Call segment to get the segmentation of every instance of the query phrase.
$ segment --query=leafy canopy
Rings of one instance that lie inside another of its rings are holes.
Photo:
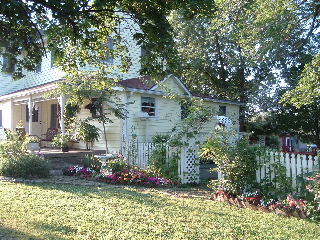
[[[159,74],[164,72],[163,62],[165,58],[168,71],[174,63],[174,52],[172,48],[172,42],[171,27],[166,17],[172,9],[183,9],[185,17],[192,17],[198,14],[202,14],[212,9],[213,1],[199,1],[157,0],[153,1],[137,0],[126,0],[122,1],[108,0],[68,0],[54,1],[32,0],[1,0],[0,25],[0,53],[7,58],[9,64],[2,67],[4,72],[13,73],[13,79],[23,78],[23,68],[31,72],[41,62],[41,57],[48,54],[47,48],[54,51],[60,66],[66,73],[71,73],[89,64],[102,74],[107,74],[114,68],[100,60],[107,54],[112,57],[118,56],[121,60],[119,66],[122,71],[126,71],[130,66],[130,58],[127,54],[129,44],[122,41],[121,31],[123,27],[131,30],[133,37],[139,45],[144,45],[149,50],[145,58],[146,62],[154,62],[141,69],[143,73],[155,72]],[[112,49],[106,44],[111,36],[116,46]]]

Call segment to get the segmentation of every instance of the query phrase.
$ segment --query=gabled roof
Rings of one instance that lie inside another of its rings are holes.
[[[149,90],[156,85],[158,84],[150,78],[152,77],[146,76],[142,77],[141,77],[129,79],[119,81],[118,84],[122,85],[124,87],[138,89],[145,90]]]
[[[166,78],[160,82],[151,79],[151,77],[147,76],[123,80],[119,81],[118,84],[124,87],[131,89],[135,89],[139,91],[140,92],[145,91],[149,93],[156,92],[157,88],[159,87],[173,75],[171,75]],[[181,81],[178,77],[173,77],[174,79],[180,86],[185,92],[187,96],[200,98],[205,99],[208,101],[218,102],[221,103],[241,105],[241,103],[239,102],[229,100],[219,99],[215,97],[208,95],[201,94],[195,93],[190,92],[187,88]]]

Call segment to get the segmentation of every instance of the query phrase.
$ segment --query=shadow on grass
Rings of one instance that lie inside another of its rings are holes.
[[[39,240],[43,238],[37,238],[28,234],[24,232],[20,232],[16,230],[2,226],[0,224],[0,239],[3,240],[18,240],[25,239]]]
[[[154,188],[148,188],[138,187],[127,185],[115,185],[107,184],[99,186],[90,186],[76,185],[66,184],[44,183],[39,183],[32,182],[23,184],[30,186],[37,187],[41,188],[45,190],[53,190],[67,192],[75,195],[79,197],[83,197],[110,198],[116,197],[120,199],[133,201],[142,205],[154,206],[155,204],[159,206],[166,206],[168,201],[168,197],[159,195],[155,195],[148,193],[143,192],[143,189],[147,190],[151,190]]]

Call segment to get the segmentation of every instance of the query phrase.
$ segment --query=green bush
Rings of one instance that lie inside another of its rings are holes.
[[[48,162],[48,161],[37,155],[33,154],[26,154],[22,155],[15,155],[17,156],[12,155],[10,158],[2,157],[0,159],[0,175],[14,177],[20,177],[27,178],[40,177],[38,178],[48,177],[50,170],[50,166]]]
[[[217,132],[214,136],[206,141],[202,146],[200,150],[200,156],[209,160],[218,165],[217,168],[213,170],[221,172],[222,178],[217,181],[212,181],[211,187],[216,190],[218,189],[222,189],[231,193],[237,194],[243,190],[247,190],[257,189],[256,175],[256,171],[258,168],[258,164],[256,160],[256,155],[260,152],[258,146],[250,146],[246,138],[240,138],[238,139],[230,132],[222,130]]]
[[[106,161],[106,165],[102,168],[105,170],[111,173],[119,172],[123,170],[124,168],[128,167],[128,165],[125,159],[121,157],[117,157]]]
[[[149,161],[149,167],[148,167],[151,172],[157,173],[161,176],[174,182],[180,182],[180,180],[178,172],[178,164],[179,156],[177,153],[173,153],[168,159],[166,154],[167,150],[167,144],[169,137],[170,136],[162,135],[160,135],[153,137],[153,143],[156,144]]]
[[[28,140],[25,138],[20,138],[18,134],[12,133],[10,136],[9,141],[5,141],[0,143],[0,175],[6,176],[27,178],[32,177],[46,177],[49,175],[50,167],[49,163],[43,158],[37,155],[31,154],[26,153],[26,145]]]
[[[85,155],[83,159],[81,159],[81,161],[82,165],[86,168],[88,167],[93,169],[94,171],[99,172],[100,172],[101,166],[102,165],[101,160],[97,158],[92,155]]]

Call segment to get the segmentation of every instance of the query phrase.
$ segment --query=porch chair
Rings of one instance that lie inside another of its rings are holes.
[[[46,134],[45,133],[45,138],[41,138],[40,141],[40,146],[42,142],[52,142],[53,138],[57,135],[58,131],[58,129],[56,128],[48,128]]]

